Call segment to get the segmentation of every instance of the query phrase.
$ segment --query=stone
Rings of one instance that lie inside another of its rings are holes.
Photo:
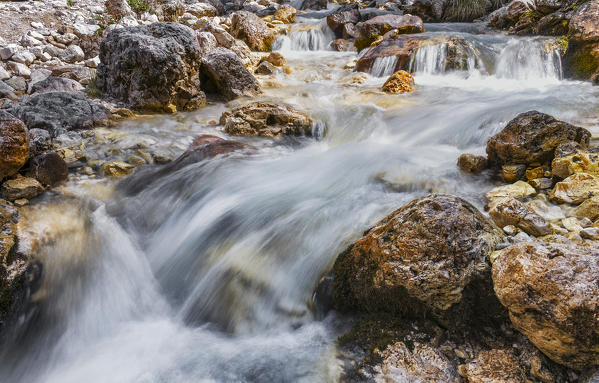
[[[314,10],[319,10],[326,9],[327,7],[328,1],[326,0],[303,0],[302,4],[300,8],[303,10],[311,9]]]
[[[270,54],[261,58],[259,63],[266,62],[268,62],[274,66],[279,67],[285,66],[286,65],[286,61],[282,54],[281,54],[277,52],[271,52]]]
[[[537,189],[544,190],[549,189],[553,187],[553,180],[550,178],[537,178],[529,181],[530,185]]]
[[[397,34],[408,34],[421,33],[425,31],[423,23],[419,17],[410,15],[401,15],[388,14],[384,15],[380,15],[372,18],[363,23],[359,27],[359,38],[354,42],[359,51],[368,46],[377,39],[377,37],[382,36],[391,30],[395,30]]]
[[[135,16],[135,14],[131,8],[127,0],[107,0],[105,4],[107,12],[112,16],[113,16],[115,20],[120,20],[127,16]]]
[[[51,75],[42,80],[37,82],[30,87],[29,94],[37,94],[51,92],[69,92],[73,93],[78,92],[84,90],[83,86],[79,83],[74,80],[66,78],[58,77]]]
[[[328,25],[335,33],[339,37],[343,37],[343,31],[344,25],[349,24],[356,24],[360,21],[360,17],[359,8],[357,3],[349,3],[342,6],[329,15],[328,15],[326,20]]]
[[[213,17],[217,15],[218,11],[213,5],[205,3],[197,3],[193,4],[186,5],[185,12],[190,14],[198,18],[205,17]]]
[[[265,75],[270,75],[276,73],[277,69],[271,63],[267,61],[262,61],[258,66],[255,71],[256,74]]]
[[[551,199],[561,203],[579,204],[597,194],[599,194],[599,177],[585,173],[576,173],[557,183],[550,194]]]
[[[508,197],[495,203],[489,214],[495,224],[502,228],[509,225],[513,225],[521,229],[528,234],[536,237],[551,234],[551,229],[547,221],[529,207],[514,198]]]
[[[272,50],[272,45],[275,39],[274,33],[270,30],[264,21],[254,14],[244,11],[239,11],[234,13],[231,20],[231,34],[236,38],[243,40],[252,50],[266,52]]]
[[[61,52],[60,58],[65,62],[74,64],[83,61],[85,57],[83,50],[79,46],[75,45],[69,45],[66,49]]]
[[[412,75],[405,71],[401,70],[392,74],[386,81],[382,87],[381,90],[386,93],[395,94],[399,94],[408,92],[412,92],[414,89],[414,79]]]
[[[30,166],[30,170],[31,176],[38,180],[42,185],[54,186],[67,180],[68,176],[68,167],[66,162],[61,156],[54,152],[42,154],[32,158]]]
[[[469,362],[464,369],[464,375],[469,383],[527,383],[526,376],[520,365],[520,361],[512,350],[491,349],[493,350],[482,350],[475,359]]]
[[[7,67],[12,71],[14,75],[26,78],[29,78],[31,74],[31,71],[25,64],[13,62],[8,62]]]
[[[11,77],[11,76],[5,68],[1,65],[0,66],[0,81],[5,80]]]
[[[595,175],[599,175],[599,153],[590,152],[582,150],[578,150],[574,153],[566,156],[555,157],[552,162],[552,175],[561,178],[565,178],[575,173],[586,173]]]
[[[501,170],[501,175],[505,182],[511,183],[515,182],[524,178],[526,169],[526,165],[502,165]]]
[[[332,50],[339,52],[349,51],[352,47],[348,41],[349,40],[343,39],[337,39],[332,42],[331,42],[330,46]]]
[[[52,146],[51,137],[49,132],[42,129],[34,128],[28,130],[29,144],[29,149],[30,157],[34,157],[44,153],[51,150]]]
[[[16,174],[29,158],[29,139],[27,134],[27,130],[24,123],[10,114],[0,110],[0,180]]]
[[[247,105],[239,107],[223,113],[220,119],[220,124],[224,126],[227,133],[232,135],[241,136],[258,136],[276,138],[286,135],[291,136],[312,136],[314,122],[310,116],[288,105],[269,102],[254,102]]]
[[[284,5],[277,9],[273,15],[273,20],[278,20],[286,24],[290,24],[295,23],[296,19],[296,14],[297,12],[295,8],[290,5]]]
[[[3,81],[0,80],[0,98],[6,98],[15,101],[19,99],[19,97],[14,93],[15,91],[14,89]]]
[[[14,62],[20,63],[26,65],[30,65],[35,59],[36,58],[34,54],[28,51],[23,50],[17,52],[12,56],[10,60]]]
[[[577,370],[581,370],[599,364],[599,287],[596,282],[599,278],[599,248],[549,243],[529,242],[514,245],[502,250],[493,263],[493,279],[495,292],[501,303],[508,309],[510,318],[515,328],[523,334],[546,355],[556,362]]]
[[[363,54],[360,55],[356,64],[356,71],[363,72],[369,72],[371,69],[376,59],[382,59],[388,57],[397,57],[394,72],[400,70],[409,70],[409,65],[410,61],[424,39],[420,37],[397,36],[399,37],[392,39],[385,39],[380,42],[373,45]]]
[[[561,143],[571,141],[577,142],[586,147],[589,143],[590,135],[588,130],[557,120],[551,116],[535,111],[530,111],[519,115],[508,123],[503,130],[488,140],[486,150],[490,166],[499,167],[505,164],[524,164],[528,165],[536,163],[542,164],[552,162],[556,147]]]
[[[576,207],[573,211],[574,216],[580,218],[587,218],[594,221],[599,217],[599,195],[589,198]]]
[[[9,60],[13,55],[19,51],[19,46],[16,44],[9,44],[0,49],[0,59],[4,60],[5,61]]]
[[[200,89],[200,79],[201,51],[194,33],[192,29],[176,23],[156,23],[151,25],[122,28],[111,31],[100,45],[100,64],[97,71],[97,85],[100,91],[128,104],[131,108],[161,112],[171,112],[197,109],[205,104],[205,95]]]
[[[454,321],[453,326],[473,318],[467,311],[487,307],[488,311],[486,315],[491,316],[493,296],[490,285],[490,266],[488,257],[503,238],[501,230],[469,203],[457,197],[443,194],[433,194],[412,201],[380,221],[338,257],[334,266],[333,298],[337,309],[344,311],[386,312],[396,314],[418,316],[429,312],[437,319],[447,323]],[[485,320],[483,316],[475,320]]]
[[[75,93],[57,92],[51,92],[32,95],[20,103],[4,106],[3,109],[23,121],[29,130],[37,128],[47,130],[53,138],[68,131],[75,130],[90,129],[97,126],[105,125],[108,117],[106,109],[101,105],[91,100],[80,94]]]
[[[24,198],[27,199],[31,199],[41,194],[44,190],[41,184],[33,178],[25,177],[18,175],[16,178],[7,180],[3,183],[1,188],[3,197],[11,201]]]
[[[487,165],[487,161],[486,157],[467,153],[460,155],[457,163],[458,167],[463,171],[469,173],[477,174],[481,172],[486,169]]]
[[[260,86],[254,77],[243,64],[239,57],[229,49],[218,47],[213,51],[208,53],[203,56],[201,69],[203,90],[208,94],[215,94],[227,101],[243,96],[255,96],[261,92]]]
[[[527,183],[523,181],[517,181],[515,183],[494,188],[485,194],[486,201],[492,201],[499,198],[512,197],[517,199],[521,199],[535,194],[536,192],[534,188]]]
[[[599,1],[595,0],[591,0],[583,3],[578,7],[570,19],[569,26],[569,37],[574,40],[588,42],[599,42],[599,23],[596,21],[599,20]]]
[[[579,231],[579,235],[583,238],[586,239],[595,240],[599,240],[599,228],[597,227],[587,227]]]
[[[16,76],[14,76],[4,82],[8,85],[15,91],[21,94],[25,92],[27,88],[27,81],[22,77]]]
[[[126,175],[131,174],[135,168],[133,165],[120,161],[114,161],[110,162],[102,164],[102,172],[105,176],[116,177],[122,177]]]

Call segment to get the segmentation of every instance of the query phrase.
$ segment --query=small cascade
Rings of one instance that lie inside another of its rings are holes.
[[[521,80],[560,80],[562,77],[562,71],[561,58],[558,47],[546,41],[526,39],[512,39],[508,43],[500,52],[496,63],[495,74],[498,78]]]
[[[326,23],[321,22],[315,25],[301,25],[300,23],[299,29],[291,29],[288,34],[284,36],[280,36],[275,42],[275,50],[282,51],[322,51],[329,50],[330,43],[336,38]]]
[[[396,66],[398,60],[396,56],[389,56],[385,57],[377,57],[374,62],[370,70],[370,74],[375,77],[384,77],[389,76],[394,73]]]
[[[461,39],[455,38],[445,41],[425,45],[419,48],[411,60],[410,65],[410,70],[418,74],[442,74],[451,71],[459,71],[474,72],[484,68],[484,64],[480,57],[480,52],[468,42]]]

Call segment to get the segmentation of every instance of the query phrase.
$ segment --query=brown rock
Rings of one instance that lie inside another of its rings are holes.
[[[381,89],[384,93],[397,94],[408,92],[412,92],[414,88],[414,79],[412,75],[405,71],[401,70],[392,74],[386,81]]]
[[[469,173],[472,173],[476,174],[482,172],[487,166],[487,161],[486,157],[482,156],[473,155],[473,154],[466,153],[459,156],[457,164],[462,171]]]
[[[534,111],[530,111],[519,115],[514,119],[500,132],[488,140],[486,149],[490,166],[499,167],[505,164],[528,164],[550,162],[553,158],[556,147],[562,142],[575,141],[587,147],[590,137],[590,132],[585,129],[560,121],[548,115]]]
[[[257,67],[254,73],[256,74],[265,75],[270,75],[275,73],[276,72],[276,68],[271,63],[267,61],[262,61]]]
[[[551,233],[551,228],[544,218],[537,214],[529,207],[516,199],[508,197],[495,203],[489,214],[495,224],[501,228],[510,225],[516,226],[524,231],[528,234],[535,236],[543,236]]]
[[[582,369],[599,364],[599,275],[599,248],[536,242],[529,242],[514,245],[502,250],[493,263],[493,274],[494,288],[498,298],[509,311],[510,318],[515,327],[526,336],[546,355],[556,362],[575,369]]]
[[[521,367],[518,359],[512,351],[496,349],[484,350],[480,352],[476,358],[466,365],[465,373],[468,383],[523,383],[527,382],[525,374]]]
[[[265,62],[265,61],[277,67],[281,67],[285,65],[286,65],[286,61],[282,54],[281,54],[277,52],[271,52],[269,55],[261,58],[260,63]]]
[[[509,183],[512,183],[522,179],[524,177],[526,169],[526,165],[502,165],[501,169],[501,173],[504,180]]]
[[[360,56],[356,64],[356,71],[365,72],[369,72],[376,59],[392,56],[398,57],[394,72],[401,69],[408,70],[410,60],[418,48],[423,39],[419,37],[400,36],[394,39],[385,39],[369,48],[367,52]]]
[[[599,193],[599,177],[584,173],[576,173],[562,181],[557,183],[550,194],[550,198],[558,202],[574,204],[580,204],[585,200]]]
[[[599,42],[599,1],[595,0],[589,0],[578,7],[570,19],[569,26],[569,37],[574,40],[588,42]]]
[[[586,200],[574,209],[573,213],[575,217],[582,218],[586,217],[593,221],[599,218],[599,195],[590,198]]]
[[[225,126],[225,130],[228,134],[240,136],[258,136],[278,138],[284,135],[299,136],[311,136],[314,122],[308,115],[288,105],[269,102],[254,102],[247,105],[236,108],[230,111],[224,112],[220,119],[220,124]]]
[[[425,31],[422,20],[418,16],[406,15],[387,14],[373,17],[360,25],[359,28],[359,38],[354,42],[359,51],[367,47],[379,37],[392,30],[397,31],[397,34],[406,34],[421,33]]]
[[[239,11],[234,13],[231,22],[231,33],[233,36],[242,40],[253,50],[266,52],[272,50],[272,44],[275,39],[274,33],[270,30],[264,21],[254,14],[246,11]]]
[[[1,137],[0,144],[0,180],[9,176],[16,174],[19,169],[25,164],[29,157],[29,140],[27,130],[24,123],[6,112],[0,111],[0,133]]]
[[[552,175],[561,178],[565,178],[575,173],[586,173],[595,175],[599,175],[599,153],[593,153],[583,150],[578,150],[574,153],[569,155],[554,158],[552,162]]]
[[[31,161],[31,175],[44,185],[53,186],[68,179],[68,167],[66,162],[61,156],[54,152],[44,154],[34,157]]]
[[[273,20],[278,20],[286,24],[290,24],[295,23],[296,19],[296,14],[297,12],[295,8],[289,5],[284,5],[277,9],[273,15]]]
[[[326,20],[328,25],[335,33],[339,37],[343,37],[343,28],[345,24],[357,24],[360,20],[360,14],[358,10],[359,8],[357,3],[349,3],[339,8],[328,16]]]
[[[16,178],[5,181],[2,185],[2,195],[7,199],[11,201],[19,199],[31,199],[42,193],[44,189],[40,183],[36,179],[17,175]]]

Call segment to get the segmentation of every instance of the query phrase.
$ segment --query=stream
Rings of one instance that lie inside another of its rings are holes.
[[[113,181],[80,178],[68,183],[44,201],[48,209],[41,220],[60,226],[65,233],[42,251],[45,266],[43,286],[34,298],[38,303],[0,350],[0,383],[213,382],[337,382],[343,367],[336,353],[335,339],[350,327],[351,320],[333,312],[320,319],[310,310],[313,290],[340,252],[372,224],[411,199],[432,192],[454,193],[483,208],[483,194],[494,185],[491,180],[460,173],[455,161],[464,151],[483,155],[487,139],[522,111],[537,110],[591,130],[594,136],[598,134],[599,86],[563,80],[559,52],[548,48],[549,38],[516,37],[493,32],[475,24],[425,24],[427,36],[461,37],[473,48],[466,67],[452,72],[444,67],[446,48],[443,44],[421,47],[411,63],[416,83],[415,93],[396,95],[381,94],[380,87],[393,70],[393,59],[378,60],[367,76],[343,68],[356,60],[356,52],[333,52],[327,47],[334,38],[322,18],[299,18],[287,34],[275,43],[293,71],[263,79],[264,94],[259,99],[292,103],[322,122],[322,138],[287,138],[276,141],[260,138],[240,138],[250,149],[215,157],[150,181],[135,193],[130,190],[136,175],[120,185]],[[197,135],[208,134],[227,137],[220,126],[208,122],[236,103],[211,105],[198,111],[172,116],[157,116],[125,121],[118,129],[129,137],[120,142],[143,139],[178,156]]]

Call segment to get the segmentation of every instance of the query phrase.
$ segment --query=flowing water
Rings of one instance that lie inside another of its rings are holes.
[[[337,382],[341,363],[336,357],[335,339],[348,328],[350,321],[334,313],[316,318],[310,304],[315,285],[332,264],[336,255],[373,223],[411,199],[430,192],[455,193],[482,207],[482,194],[493,185],[487,179],[460,174],[454,163],[462,152],[484,153],[485,141],[518,113],[535,109],[598,132],[599,90],[589,84],[562,80],[559,54],[550,49],[549,39],[515,37],[491,33],[478,26],[453,24],[427,25],[429,36],[459,37],[468,43],[469,57],[462,69],[446,68],[447,45],[425,46],[412,61],[417,87],[413,94],[387,95],[379,92],[390,63],[377,64],[372,73],[362,75],[343,68],[358,58],[355,52],[340,53],[327,50],[332,37],[321,20],[301,20],[277,45],[294,72],[263,79],[264,100],[277,100],[300,106],[327,127],[322,139],[243,139],[249,149],[192,165],[134,188],[136,175],[120,186],[91,179],[74,180],[47,199],[38,219],[65,232],[40,252],[45,264],[43,285],[30,312],[12,331],[0,353],[0,381],[13,383],[200,382]],[[225,110],[225,105],[214,105],[193,113],[126,121],[118,130],[126,137],[114,145],[128,148],[139,139],[178,154],[200,133],[225,136],[220,126],[208,124]]]

